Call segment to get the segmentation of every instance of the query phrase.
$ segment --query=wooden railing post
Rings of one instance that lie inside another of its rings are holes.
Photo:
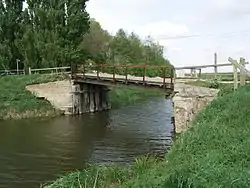
[[[101,72],[104,73],[104,65],[102,63],[101,68]]]
[[[200,80],[202,76],[202,73],[200,68],[199,70],[198,79]]]
[[[145,83],[146,71],[146,66],[144,66],[143,71],[143,85],[147,84]]]
[[[233,65],[234,73],[234,90],[237,90],[238,88],[238,74],[236,65]]]
[[[163,70],[163,88],[166,89],[166,66]],[[171,77],[172,77],[172,76],[171,75]]]
[[[125,84],[128,84],[128,67],[126,65],[125,70]]]
[[[113,82],[115,82],[115,68],[116,68],[114,64],[113,69]]]
[[[170,78],[171,76],[170,81],[170,87],[173,92],[174,90],[174,77],[175,69],[173,68],[171,68],[171,73]]]
[[[85,77],[86,70],[85,63],[83,66],[83,74]]]
[[[96,69],[97,73],[97,79],[99,80],[100,79],[99,74],[99,69],[100,65],[95,66],[97,67],[97,71]]]
[[[244,86],[246,83],[246,76],[245,72],[241,70],[240,73],[240,86]],[[244,58],[240,58],[240,64],[245,67],[245,63],[246,65],[245,60]]]
[[[214,69],[214,78],[217,79],[218,72],[217,61],[217,53],[215,53],[214,56],[214,66],[215,64]]]

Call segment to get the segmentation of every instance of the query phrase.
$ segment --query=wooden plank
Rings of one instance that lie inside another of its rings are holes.
[[[237,66],[235,67],[241,70],[244,72],[245,72],[246,75],[250,77],[250,73],[245,67],[240,64],[235,60],[230,57],[228,60],[229,60],[229,63],[230,61],[233,65]],[[247,64],[248,64],[248,62],[244,63]]]
[[[207,68],[211,68],[215,67],[214,63],[213,65],[207,65],[193,66],[178,67],[175,68],[175,70],[190,69],[194,69]],[[224,64],[217,64],[216,67],[220,67],[231,66],[233,65],[230,63],[226,63]]]
[[[80,85],[78,84],[74,85],[72,87],[72,92],[74,93],[73,96],[73,114],[75,115],[79,115],[80,107],[81,104],[79,103],[81,102],[80,98],[80,94],[77,93],[80,92]]]
[[[58,70],[69,69],[72,67],[56,67],[52,68],[45,68],[35,69],[31,69],[32,72],[39,71],[53,70]]]
[[[215,65],[214,69],[214,73],[215,75],[214,74],[216,80],[217,78],[218,71],[217,60],[217,53],[215,53],[214,56],[214,65]]]

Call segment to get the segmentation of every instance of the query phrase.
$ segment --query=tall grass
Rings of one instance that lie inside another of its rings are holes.
[[[43,100],[39,100],[33,95],[28,91],[24,88],[28,85],[35,84],[44,83],[52,81],[61,80],[66,77],[62,75],[33,75],[29,76],[12,76],[0,77],[0,120],[15,119],[20,119],[34,117],[44,117],[53,116],[60,113],[52,107],[48,102]]]
[[[147,91],[139,89],[119,88],[112,88],[109,94],[109,98],[112,106],[112,108],[116,108],[124,106],[133,104],[137,102],[143,102],[150,98],[159,96],[163,96],[163,94],[159,92],[155,91],[151,91],[147,90]]]
[[[117,167],[110,167],[90,168],[86,171],[74,173],[59,180],[52,184],[51,188],[64,187],[62,188],[95,187],[104,188],[108,187],[135,188],[250,188],[250,123],[250,110],[249,106],[250,102],[250,87],[240,89],[236,92],[226,94],[213,101],[203,112],[201,112],[193,123],[193,127],[185,133],[180,135],[170,152],[163,161],[139,159],[131,169],[121,168],[119,171],[113,170]],[[96,177],[98,177],[98,183],[95,184]],[[85,185],[86,181],[91,183]],[[110,172],[114,172],[111,177]]]
[[[86,169],[82,171],[78,171],[70,174],[69,175],[59,179],[53,183],[42,186],[45,188],[96,188],[115,188],[119,187],[123,184],[125,184],[128,180],[143,174],[146,170],[151,168],[157,164],[157,159],[150,157],[143,157],[135,160],[135,164],[132,168],[128,168],[116,166],[103,166],[89,165]]]

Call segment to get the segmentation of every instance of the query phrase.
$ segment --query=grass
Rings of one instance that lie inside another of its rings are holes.
[[[147,90],[147,91],[139,89],[119,88],[112,88],[109,94],[109,96],[112,108],[118,108],[124,106],[133,104],[137,102],[143,102],[145,101],[151,97],[155,97],[163,95],[162,93],[155,91],[151,91]]]
[[[117,167],[89,167],[86,171],[77,172],[56,181],[49,187],[54,188],[68,188],[72,187],[77,188],[85,187],[94,188],[106,188],[110,187],[123,188],[250,188],[250,128],[249,124],[250,120],[250,110],[249,106],[250,102],[250,86],[238,89],[238,91],[229,93],[219,97],[215,100],[203,111],[199,114],[193,123],[193,127],[179,137],[169,153],[163,161],[148,160],[148,159],[137,160],[133,167],[128,169],[124,168],[117,170]]]
[[[29,118],[42,117],[49,117],[54,116],[59,114],[60,112],[54,109],[47,101],[43,100],[39,100],[33,95],[28,91],[24,88],[28,85],[43,83],[60,80],[65,79],[65,76],[61,75],[32,75],[28,76],[12,76],[0,77],[0,120],[19,119]]]
[[[143,157],[135,160],[135,165],[131,168],[127,168],[116,166],[101,166],[91,165],[87,167],[83,172],[79,171],[69,174],[69,175],[59,179],[53,183],[49,185],[44,185],[44,187],[49,188],[96,188],[101,188],[99,187],[106,188],[114,188],[119,187],[123,184],[129,179],[131,179],[137,175],[145,173],[147,169],[151,168],[160,162],[154,158],[150,157]]]
[[[186,84],[195,86],[211,88],[215,89],[219,89],[220,90],[218,94],[218,96],[220,96],[230,93],[234,90],[233,88],[233,84],[223,83],[222,83],[215,81],[189,81],[191,82],[186,82]]]

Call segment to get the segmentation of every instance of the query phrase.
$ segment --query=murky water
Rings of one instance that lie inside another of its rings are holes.
[[[172,106],[171,102],[164,99],[154,99],[149,102],[113,110],[92,115],[86,115],[79,117],[62,117],[47,121],[34,121],[0,122],[0,188],[27,188],[38,187],[43,183],[53,180],[60,176],[77,169],[82,170],[87,163],[106,163],[131,164],[135,158],[148,153],[159,154],[165,153],[170,147],[172,143],[172,139],[173,125],[171,124],[172,110]]]

